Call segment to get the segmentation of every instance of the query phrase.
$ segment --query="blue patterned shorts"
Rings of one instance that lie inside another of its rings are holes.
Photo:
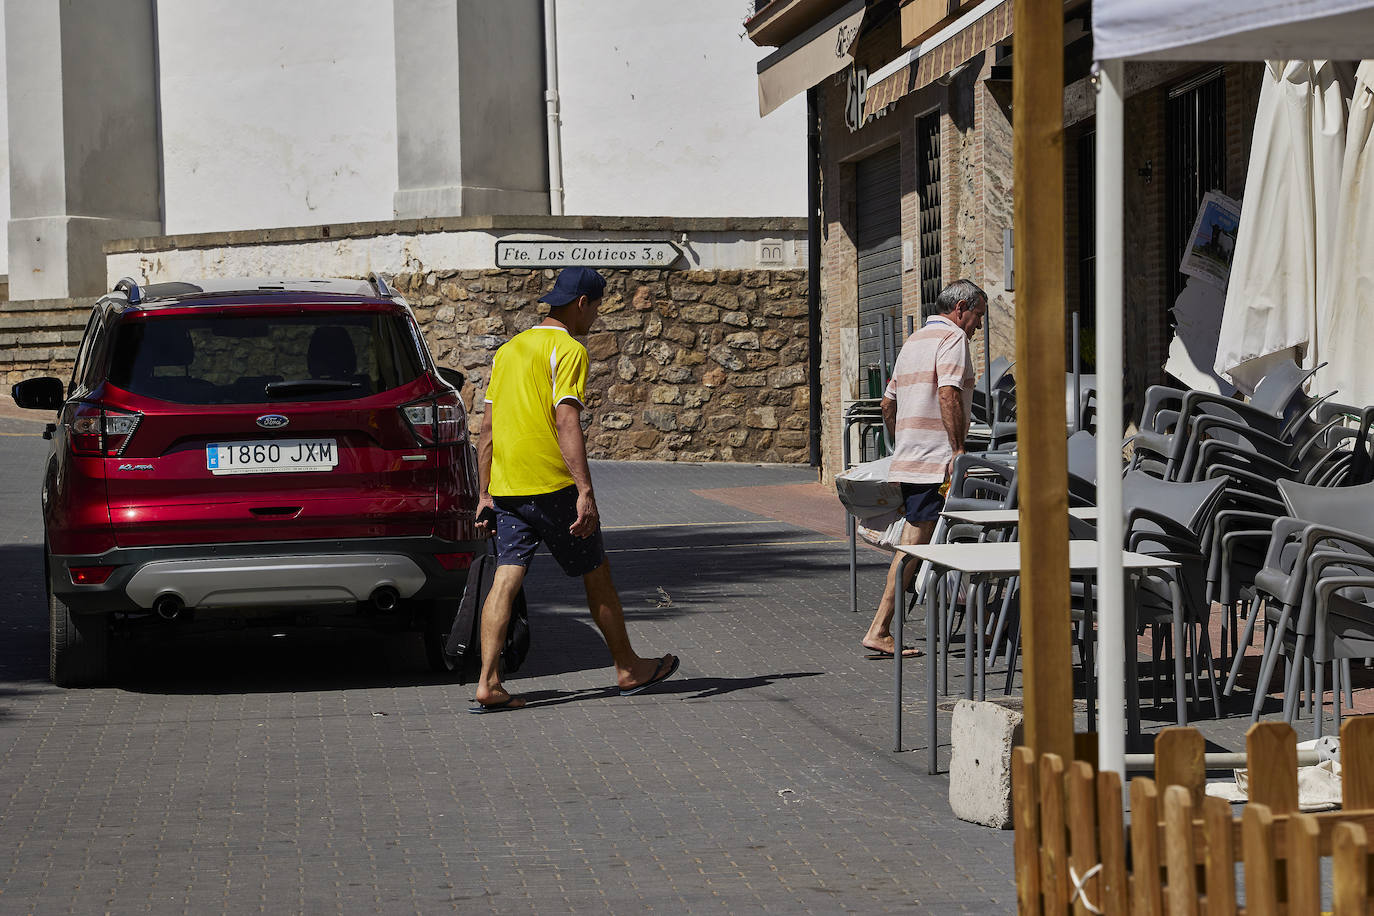
[[[582,576],[595,570],[601,565],[605,557],[600,527],[588,538],[575,537],[568,529],[577,519],[577,491],[574,485],[546,494],[495,497],[497,560],[498,565],[516,565],[528,568],[540,542],[544,542],[567,576]]]

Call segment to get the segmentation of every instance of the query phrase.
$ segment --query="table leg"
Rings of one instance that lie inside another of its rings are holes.
[[[937,663],[942,647],[940,632],[940,622],[945,618],[938,605],[939,580],[933,577],[925,595],[927,646],[927,721],[928,773],[933,775],[938,772],[937,744],[938,740],[937,675]]]
[[[1095,625],[1093,592],[1095,580],[1091,573],[1084,573],[1084,651],[1082,659],[1084,672],[1087,731],[1096,732],[1096,709],[1097,693],[1095,663],[1095,646],[1096,630]]]
[[[846,514],[846,525],[849,547],[850,595],[851,613],[857,613],[858,609],[857,602],[857,556],[856,521],[854,516]]]
[[[986,605],[987,597],[987,591],[990,580],[984,579],[977,587],[977,611],[976,618],[977,634],[976,638],[977,660],[977,700],[983,702],[986,698],[986,674],[987,664],[985,652]]]
[[[964,642],[965,660],[965,697],[972,701],[975,696],[975,667],[974,656],[975,636],[974,631],[978,614],[976,609],[978,602],[972,595],[978,588],[972,575],[968,576],[966,581],[962,575],[956,580],[965,596],[965,610],[964,614],[965,636]],[[951,600],[951,606],[956,602],[960,590],[956,590]]]
[[[899,588],[895,604],[893,624],[894,650],[893,654],[894,670],[893,743],[893,750],[896,754],[901,751],[902,688],[903,660],[903,628],[906,606],[906,591]],[[905,576],[908,566],[914,559],[908,556],[903,562],[900,572],[899,583],[905,582]]]
[[[945,694],[949,693],[948,650],[951,634],[950,627],[954,601],[951,599],[947,608],[938,598],[934,605],[937,612],[941,649],[939,660],[941,691]],[[941,595],[948,590],[949,575],[946,571],[932,576],[931,588]]]
[[[1138,583],[1138,573],[1129,573],[1126,582],[1126,592],[1123,609],[1125,615],[1124,628],[1124,657],[1127,681],[1126,688],[1126,722],[1127,726],[1126,745],[1129,752],[1133,742],[1140,737],[1140,703],[1138,665],[1136,592]]]
[[[1174,665],[1176,712],[1177,725],[1184,727],[1187,723],[1187,689],[1185,669],[1186,659],[1186,632],[1182,617],[1183,609],[1177,604],[1174,609],[1172,628],[1174,644]]]

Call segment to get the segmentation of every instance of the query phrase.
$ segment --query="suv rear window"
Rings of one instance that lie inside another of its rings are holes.
[[[265,317],[260,314],[158,317],[145,315],[119,324],[108,377],[111,384],[137,394],[183,404],[243,404],[282,400],[332,400],[357,398],[395,388],[420,376],[423,367],[403,317],[381,312],[315,312]]]

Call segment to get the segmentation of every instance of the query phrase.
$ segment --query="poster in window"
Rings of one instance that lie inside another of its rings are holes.
[[[1240,214],[1240,203],[1214,189],[1204,196],[1179,268],[1181,273],[1204,280],[1224,290],[1227,285],[1234,253]]]

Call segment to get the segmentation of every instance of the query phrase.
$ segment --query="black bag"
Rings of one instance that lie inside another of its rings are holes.
[[[468,571],[468,578],[445,648],[446,654],[455,660],[455,670],[459,684],[466,684],[480,674],[481,661],[480,642],[480,620],[481,610],[492,584],[498,559],[492,551],[477,557]],[[530,638],[526,597],[522,585],[513,602],[511,617],[501,658],[501,667],[504,675],[518,671],[528,653]]]

